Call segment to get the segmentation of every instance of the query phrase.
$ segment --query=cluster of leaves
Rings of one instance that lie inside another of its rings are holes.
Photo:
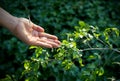
[[[3,0],[1,1],[0,2],[0,6],[3,6],[2,7],[13,15],[20,17],[24,17],[28,18],[28,14],[30,16],[31,20],[32,21],[37,24],[45,28],[45,31],[51,34],[55,34],[56,35],[62,40],[62,39],[66,39],[62,42],[62,46],[58,49],[54,49],[53,52],[47,49],[38,48],[37,46],[35,55],[38,54],[38,56],[31,56],[34,50],[29,50],[27,45],[23,44],[9,33],[6,29],[0,28],[0,78],[4,78],[6,74],[9,74],[8,79],[13,79],[14,78],[18,81],[19,78],[23,79],[29,77],[33,75],[37,78],[35,79],[43,79],[40,77],[44,77],[44,81],[49,79],[54,78],[54,80],[67,80],[71,79],[72,80],[76,80],[80,78],[84,80],[85,80],[87,76],[95,77],[99,78],[98,76],[102,77],[104,72],[105,78],[114,76],[117,80],[119,76],[119,51],[115,48],[119,48],[120,44],[119,39],[119,32],[120,31],[115,28],[109,28],[104,31],[104,33],[100,30],[104,30],[107,27],[112,26],[119,27],[120,16],[117,14],[120,14],[119,7],[120,9],[120,5],[119,1],[113,0],[107,0],[109,1],[101,0],[27,0],[29,1],[23,0]],[[85,26],[81,25],[81,27],[75,27],[76,31],[73,33],[67,34],[67,39],[66,38],[65,33],[69,32],[73,32],[73,27],[78,24],[76,23],[80,20],[82,20],[92,25],[96,25],[100,28]],[[27,71],[27,70],[23,72],[23,76],[21,76],[21,72],[23,71],[23,67],[22,64],[25,59],[25,63],[28,64],[31,71]],[[36,61],[31,59],[39,58],[39,57],[43,58],[43,64],[40,62],[41,60],[36,63]],[[88,64],[96,66],[95,67],[95,68],[90,69]],[[87,71],[85,75],[81,75],[80,71],[81,72],[85,71],[86,70]],[[96,61],[98,57],[100,63],[96,62]],[[33,71],[32,72],[33,68],[38,68]],[[41,53],[37,53],[41,50],[42,51]],[[91,76],[91,73],[95,74]],[[6,81],[9,81],[7,78],[6,79]],[[72,44],[73,46],[70,45]]]
[[[28,19],[28,15],[30,16],[32,21],[39,25],[40,25],[46,29],[49,33],[57,34],[59,36],[61,35],[56,33],[60,32],[62,35],[62,33],[67,32],[73,31],[73,28],[77,23],[80,20],[84,21],[92,25],[97,25],[98,27],[102,27],[101,29],[108,26],[113,26],[118,27],[119,25],[120,18],[118,14],[120,14],[120,11],[118,10],[120,7],[120,5],[118,1],[112,0],[107,1],[103,0],[102,1],[96,0],[61,0],[39,0],[41,1],[35,0],[31,0],[27,1],[23,0],[21,1],[17,0],[15,1],[13,0],[14,4],[10,2],[12,2],[13,1],[6,0],[4,1],[3,1],[5,6],[8,11],[13,14],[20,17],[27,17]],[[11,4],[13,5],[9,5],[9,9],[8,7],[8,4]],[[52,31],[54,32],[51,32]]]
[[[120,54],[119,48],[120,44],[118,41],[120,39],[119,35],[120,33],[118,29],[116,28],[108,28],[104,30],[106,31],[100,32],[98,27],[91,26],[81,21],[79,23],[80,26],[76,26],[75,29],[74,33],[68,33],[67,36],[66,40],[63,40],[60,48],[56,49],[49,50],[34,46],[31,46],[30,49],[31,49],[35,48],[35,52],[32,57],[24,62],[24,66],[25,70],[22,73],[22,79],[25,79],[25,81],[37,81],[41,80],[58,81],[100,81],[107,81],[114,76],[117,78],[115,80],[119,79],[119,77],[114,75],[110,75],[112,72],[112,74],[117,73],[119,76],[119,72],[115,72],[113,71],[109,72],[109,70],[107,67],[110,66],[110,67],[116,65],[120,66],[120,58],[119,60]]]
[[[0,78],[4,78],[7,74],[12,76],[12,74],[16,75],[20,75],[20,74],[23,69],[22,63],[24,59],[25,59],[27,55],[26,55],[28,48],[28,46],[19,41],[17,38],[13,37],[9,31],[5,29],[1,28],[0,31]],[[20,76],[15,76],[18,77]],[[7,79],[6,81],[8,81]]]

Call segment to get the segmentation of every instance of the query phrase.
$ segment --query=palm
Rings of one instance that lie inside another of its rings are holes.
[[[31,22],[30,22],[26,19],[21,18],[19,23],[14,31],[16,36],[24,42],[30,45],[34,45],[44,47],[50,48],[54,47],[58,47],[60,45],[60,41],[58,41],[57,37],[46,33],[45,34],[44,29],[36,25]]]

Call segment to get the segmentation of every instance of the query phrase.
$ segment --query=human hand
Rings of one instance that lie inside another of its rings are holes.
[[[60,46],[60,42],[56,36],[48,34],[49,33],[45,33],[43,28],[29,21],[28,19],[24,18],[17,18],[18,22],[18,23],[14,29],[12,31],[14,35],[24,42],[29,45],[33,45],[38,46],[49,48],[56,48]]]
[[[60,46],[60,42],[56,36],[45,33],[43,28],[37,25],[36,25],[27,19],[25,18],[18,18],[14,16],[13,16],[6,11],[0,7],[0,25],[1,25],[5,27],[10,30],[13,34],[21,40],[29,45],[33,45],[38,46],[49,48],[55,48]]]

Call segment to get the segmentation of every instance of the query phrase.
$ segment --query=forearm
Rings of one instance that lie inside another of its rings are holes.
[[[0,26],[1,24],[4,28],[5,27],[11,31],[13,31],[16,26],[18,23],[18,18],[15,17],[10,14],[6,11],[0,7]]]

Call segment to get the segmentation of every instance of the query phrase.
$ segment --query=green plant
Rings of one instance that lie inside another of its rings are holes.
[[[62,44],[60,48],[51,50],[40,48],[41,47],[31,46],[30,49],[31,49],[35,48],[35,52],[32,57],[28,60],[25,60],[24,65],[25,70],[22,73],[22,77],[24,76],[25,81],[37,81],[41,80],[60,81],[103,81],[103,80],[106,81],[109,79],[107,78],[112,76],[111,75],[107,75],[107,71],[106,66],[111,66],[115,64],[113,63],[119,63],[119,53],[120,53],[119,49],[119,45],[120,45],[118,41],[120,39],[119,36],[119,30],[116,28],[109,28],[105,29],[104,33],[100,32],[98,27],[91,26],[81,21],[79,22],[79,26],[75,26],[76,31],[75,29],[74,33],[68,33],[67,35],[67,39],[62,41]],[[110,72],[113,73],[115,72]]]
[[[35,78],[33,75],[37,76],[36,79],[47,80],[52,78],[55,80],[65,80],[71,77],[70,80],[79,80],[80,76],[75,77],[71,76],[74,74],[79,76],[78,71],[83,72],[88,66],[89,64],[94,65],[96,61],[98,57],[99,59],[99,66],[102,66],[98,69],[101,69],[101,73],[104,72],[103,76],[97,77],[98,79],[104,81],[101,79],[106,78],[103,80],[115,80],[119,79],[119,74],[120,69],[119,58],[120,58],[119,53],[120,42],[119,41],[119,26],[120,16],[117,14],[120,14],[120,9],[119,11],[120,4],[118,0],[111,0],[107,1],[103,0],[3,0],[0,2],[0,6],[15,16],[20,17],[24,17],[28,18],[29,15],[31,19],[34,23],[44,27],[46,32],[52,34],[57,35],[60,40],[66,39],[62,42],[62,47],[59,48],[59,52],[58,49],[48,50],[50,49],[45,49],[37,47],[36,50],[41,51],[39,50],[43,51],[41,55],[48,53],[49,56],[47,56],[49,60],[48,63],[38,64],[39,65],[38,66],[32,67],[32,66],[37,65],[37,64],[34,63],[37,61],[32,61],[33,58],[37,58],[34,56],[38,53],[33,53],[35,49],[31,49],[29,50],[27,45],[24,44],[11,35],[6,29],[2,28],[0,28],[0,81],[3,78],[7,79],[2,81],[10,80],[12,81],[12,79],[17,81],[21,80],[26,79],[31,76]],[[33,71],[29,72],[24,71],[22,77],[21,74],[24,68],[23,65],[25,59],[25,63],[30,63],[30,64],[32,68],[31,69],[36,67],[40,68],[38,70],[38,74]],[[55,60],[59,54],[60,56],[62,51],[67,51],[62,53],[71,52],[68,55],[73,59],[69,60],[65,60],[61,58],[68,57],[63,55],[59,60],[61,59],[61,63],[62,61],[64,65],[59,67],[60,64],[56,62],[59,62]],[[99,27],[90,27],[84,23],[80,22],[81,24],[83,23],[83,25],[76,27],[75,28],[76,30],[74,31],[74,26],[78,24],[76,23],[80,20],[82,20],[89,24]],[[76,51],[71,48],[73,47],[68,47],[71,43],[73,44],[76,50],[80,50],[79,52],[74,55],[74,59],[72,58],[71,53],[75,52]],[[76,68],[77,69],[73,69],[71,73],[71,68],[74,64]],[[79,53],[81,55],[79,60],[76,58]],[[118,29],[116,28],[107,28],[110,27],[118,27]],[[99,73],[92,76],[94,76],[94,77],[99,75]],[[88,69],[86,73],[91,71],[93,71]],[[81,79],[85,79],[86,75]],[[42,56],[43,58],[46,56]],[[98,64],[94,66],[96,67]],[[45,67],[47,68],[43,68],[43,66]],[[52,65],[53,63],[54,67]],[[103,30],[106,29],[105,31]],[[43,61],[44,63],[44,58]],[[80,62],[78,61],[81,60]],[[69,70],[66,69],[68,68]],[[45,78],[40,78],[43,77]]]

